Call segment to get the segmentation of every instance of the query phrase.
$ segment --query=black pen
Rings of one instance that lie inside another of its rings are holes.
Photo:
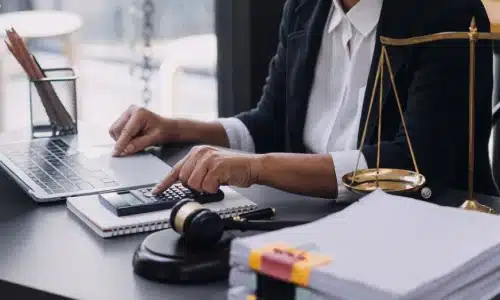
[[[268,219],[274,217],[276,212],[274,208],[262,208],[264,209],[260,209],[240,214],[240,215],[233,217],[234,220],[251,220]]]

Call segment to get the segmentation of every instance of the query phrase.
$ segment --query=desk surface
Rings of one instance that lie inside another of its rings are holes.
[[[0,286],[2,291],[11,290],[18,292],[38,293],[42,291],[71,298],[84,299],[159,299],[179,300],[204,299],[226,299],[227,282],[223,281],[211,284],[188,286],[159,284],[142,279],[133,273],[131,262],[133,252],[147,234],[140,234],[110,239],[102,239],[75,218],[66,208],[64,203],[60,203],[40,205],[33,202],[11,181],[1,171],[0,176],[0,189],[2,196],[0,204]],[[278,215],[290,219],[317,219],[342,208],[322,199],[307,199],[301,196],[293,195],[262,186],[255,186],[249,189],[238,189],[242,194],[260,204],[277,207]],[[184,155],[185,151],[170,150],[167,161],[170,165]],[[451,192],[443,196],[457,204],[465,197],[465,193]],[[489,204],[493,202],[496,209],[500,208],[500,200],[488,197],[484,202]],[[30,294],[32,299],[40,297]]]
[[[483,0],[483,2],[487,11],[490,20],[491,26],[491,31],[494,32],[500,33],[500,1],[496,0]]]

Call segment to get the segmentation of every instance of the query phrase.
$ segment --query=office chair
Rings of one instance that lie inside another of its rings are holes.
[[[169,41],[166,46],[163,53],[164,59],[161,64],[156,82],[158,86],[158,99],[162,99],[158,105],[157,111],[161,114],[173,117],[187,117],[205,120],[211,120],[217,117],[217,80],[216,76],[217,54],[217,40],[215,34],[203,34],[199,35],[193,35]],[[198,98],[201,102],[192,102]],[[189,105],[186,105],[186,99],[189,99]]]

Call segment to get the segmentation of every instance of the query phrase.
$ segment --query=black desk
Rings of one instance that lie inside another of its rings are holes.
[[[221,282],[199,286],[189,286],[163,285],[145,280],[133,274],[131,263],[132,254],[136,247],[144,238],[146,234],[127,236],[111,239],[102,239],[75,218],[66,208],[64,203],[42,205],[33,203],[21,190],[2,173],[0,177],[0,190],[2,194],[0,204],[0,291],[7,294],[12,298],[52,299],[51,294],[80,299],[167,299],[171,300],[214,299],[225,299],[227,282]],[[264,187],[256,186],[239,192],[258,203],[276,207],[279,215],[289,218],[311,219],[322,217],[339,209],[329,201],[322,199],[306,199],[300,196],[292,195]],[[458,204],[466,194],[453,192],[450,198],[457,199]],[[175,161],[186,152],[182,151],[170,156],[169,163]],[[488,202],[493,202],[496,209],[500,208],[499,199],[488,198]]]

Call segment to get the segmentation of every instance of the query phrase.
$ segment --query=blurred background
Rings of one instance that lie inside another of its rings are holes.
[[[78,73],[78,102],[79,118],[87,122],[98,123],[107,126],[125,109],[131,104],[143,105],[165,115],[174,115],[210,119],[218,116],[216,67],[217,63],[217,43],[215,35],[215,0],[159,0],[155,1],[115,0],[1,0],[0,22],[2,26],[14,25],[22,35],[28,37],[27,42],[44,68],[73,66]],[[26,126],[28,121],[28,84],[23,71],[7,51],[2,48],[0,60],[0,110],[3,130]],[[31,10],[33,14],[17,14]]]
[[[44,68],[73,67],[78,74],[78,119],[108,127],[131,103],[144,106],[162,115],[206,119],[231,116],[254,107],[259,100],[268,70],[268,65],[276,49],[279,24],[285,0],[0,0],[0,35],[13,25],[26,40]],[[29,94],[27,78],[4,44],[0,42],[0,132],[29,125]],[[495,31],[499,31],[498,0],[484,0]],[[496,74],[500,73],[500,60],[496,58]]]

